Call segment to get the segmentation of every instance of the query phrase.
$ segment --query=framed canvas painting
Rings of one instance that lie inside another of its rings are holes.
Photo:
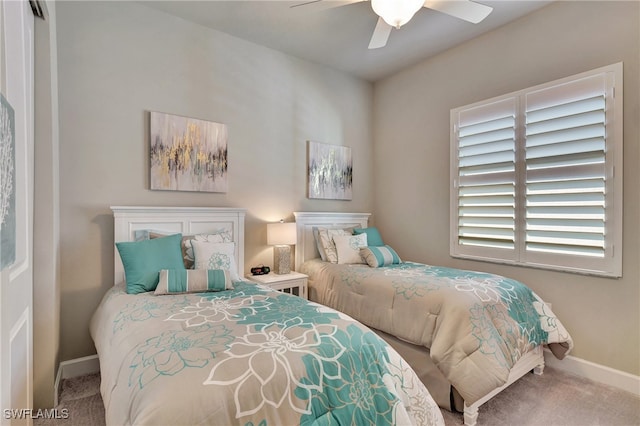
[[[352,200],[352,156],[350,147],[340,146],[308,141],[308,197],[316,199],[327,199],[348,200]]]
[[[227,167],[228,163],[227,153],[228,133],[226,124],[158,112],[150,112],[150,189],[156,190],[192,191],[227,193],[228,185]]]
[[[16,241],[16,225],[15,182],[16,178],[15,171],[15,119],[14,110],[4,96],[0,93],[0,270],[12,265],[15,261]]]

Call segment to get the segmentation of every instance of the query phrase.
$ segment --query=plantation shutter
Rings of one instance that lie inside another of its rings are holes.
[[[456,178],[457,184],[457,245],[513,250],[515,242],[515,186],[516,172],[515,168],[516,119],[517,103],[514,97],[460,111],[457,122],[457,145],[458,173]]]
[[[525,242],[527,251],[603,258],[605,254],[606,190],[606,169],[605,164],[606,140],[606,83],[604,73],[526,94],[525,100],[526,128],[526,233]]]
[[[622,275],[622,213],[623,89],[622,62],[552,82],[451,110],[451,141],[450,254],[456,257],[615,277]]]

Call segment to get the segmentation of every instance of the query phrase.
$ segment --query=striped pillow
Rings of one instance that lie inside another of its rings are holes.
[[[233,289],[229,271],[220,269],[212,270],[198,269],[200,270],[179,270],[175,269],[167,270],[160,270],[158,287],[157,285],[155,292],[156,295],[170,294],[191,293],[218,291]]]
[[[369,246],[360,249],[360,255],[370,267],[378,267],[402,263],[402,262],[397,253],[388,245],[382,246]]]

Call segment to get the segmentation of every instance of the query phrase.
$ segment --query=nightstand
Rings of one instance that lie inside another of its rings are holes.
[[[276,290],[298,296],[306,299],[308,298],[307,285],[308,276],[304,274],[293,271],[288,274],[279,274],[271,273],[263,275],[247,275],[247,279],[270,287]]]

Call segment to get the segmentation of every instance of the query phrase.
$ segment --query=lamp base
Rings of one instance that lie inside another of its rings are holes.
[[[290,246],[286,245],[278,245],[274,247],[274,274],[289,274],[291,271],[291,260],[290,262],[291,253]]]

